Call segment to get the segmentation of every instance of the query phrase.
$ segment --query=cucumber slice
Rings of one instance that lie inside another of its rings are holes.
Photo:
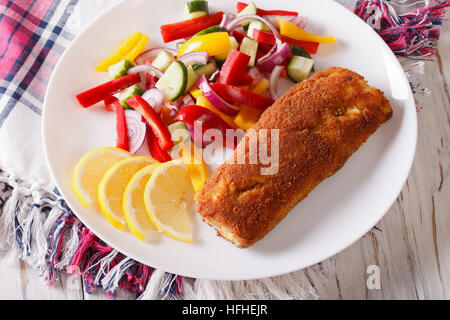
[[[311,55],[302,47],[300,46],[293,46],[291,47],[292,51],[292,54],[295,56],[301,56],[310,59],[312,59]],[[311,72],[315,72],[315,70],[314,65],[311,71]]]
[[[205,16],[209,15],[208,14],[208,12],[204,11],[198,11],[200,12],[196,12],[188,14],[187,17],[188,20],[199,18]]]
[[[204,11],[208,12],[209,11],[208,6],[208,1],[204,0],[195,0],[193,1],[188,1],[186,5],[188,12],[191,13]]]
[[[209,78],[217,69],[216,65],[214,63],[210,62],[205,65],[201,65],[197,64],[198,65],[193,65],[193,70],[197,73],[198,77],[199,77],[204,74],[206,78]]]
[[[304,80],[308,77],[312,70],[314,65],[314,60],[300,56],[293,56],[287,68],[287,73],[290,79],[295,82],[300,82]]]
[[[153,62],[152,61],[152,66],[153,66],[159,69],[163,72],[164,72],[175,59],[172,54],[168,52],[165,50],[161,50],[155,58]]]
[[[246,37],[245,37],[242,42],[240,48],[240,52],[241,52],[250,56],[251,58],[249,63],[249,67],[254,67],[255,64],[258,47],[258,42],[250,38]]]
[[[135,66],[134,65],[131,61],[127,60],[123,60],[109,67],[109,74],[111,79],[113,80],[124,76],[127,75],[127,71],[131,68]]]
[[[175,101],[179,97],[184,94],[186,87],[188,75],[186,67],[181,61],[175,60],[177,61],[172,62],[163,75],[156,84],[156,87],[163,92],[168,99]]]
[[[239,16],[252,14],[250,15],[256,15],[257,13],[257,9],[256,5],[252,2],[237,15]],[[245,30],[253,20],[251,19],[250,19],[242,22],[242,26]]]
[[[132,97],[136,95],[137,95],[141,96],[145,91],[137,85],[134,85],[124,90],[120,93],[119,98],[120,103],[124,109],[131,109],[131,108],[126,101]]]
[[[231,47],[229,51],[225,54],[216,55],[214,58],[220,63],[223,64],[225,61],[228,55],[233,49],[236,50],[239,48],[239,44],[235,37],[231,36],[230,37]]]
[[[254,29],[266,31],[270,31],[270,28],[264,23],[258,20],[252,20],[248,27],[247,34],[247,36],[253,39],[253,31]]]
[[[173,141],[175,145],[189,141],[191,138],[190,133],[185,123],[181,122],[176,122],[168,126],[168,129],[171,135]]]
[[[196,37],[207,34],[219,32],[228,32],[227,30],[219,26],[213,26],[199,32],[192,37]]]
[[[196,0],[194,1],[188,1],[185,8],[185,12],[187,19],[193,19],[208,15],[209,13],[208,5],[208,1],[202,0]]]
[[[194,71],[193,66],[189,66],[188,68],[187,66],[187,81],[186,88],[184,94],[186,94],[194,84],[196,84],[199,78],[199,75]]]

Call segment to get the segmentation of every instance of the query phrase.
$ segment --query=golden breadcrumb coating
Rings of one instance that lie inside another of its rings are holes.
[[[307,80],[295,85],[266,110],[253,128],[258,132],[263,129],[279,129],[279,163],[278,172],[274,175],[261,175],[261,168],[268,167],[261,164],[236,164],[239,153],[248,159],[256,150],[247,143],[249,139],[247,134],[237,148],[232,158],[216,170],[196,196],[198,211],[204,221],[215,227],[220,235],[241,248],[249,247],[269,233],[287,214],[292,208],[309,194],[319,183],[339,170],[347,160],[378,128],[392,116],[392,108],[382,91],[369,86],[361,75],[346,69],[333,67],[312,76]]]

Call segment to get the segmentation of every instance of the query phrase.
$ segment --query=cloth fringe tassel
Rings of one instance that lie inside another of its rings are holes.
[[[446,12],[446,8],[450,6],[450,0],[438,1],[419,1],[397,0],[388,1],[386,0],[366,0],[362,1],[358,1],[353,12],[374,28],[378,33],[390,47],[397,56],[422,58],[431,57],[436,53],[437,42],[440,36],[440,27]],[[411,6],[423,5],[420,8],[411,12],[400,14],[400,10],[408,10]]]
[[[312,283],[323,283],[327,280],[317,266],[282,276],[266,279],[246,281],[215,281],[186,278],[157,270],[126,257],[106,244],[85,227],[73,214],[56,190],[52,193],[44,191],[37,186],[24,183],[0,170],[0,254],[11,266],[21,259],[38,271],[48,285],[53,285],[58,279],[60,272],[66,272],[70,275],[67,281],[67,289],[78,290],[82,288],[81,280],[87,293],[91,293],[98,289],[104,290],[112,298],[116,297],[119,288],[135,293],[138,299],[271,299],[316,299],[325,297],[324,291],[313,287]]]

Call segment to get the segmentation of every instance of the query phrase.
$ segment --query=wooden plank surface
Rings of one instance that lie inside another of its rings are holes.
[[[397,200],[383,219],[377,224],[378,230],[373,230],[360,240],[342,252],[319,264],[329,280],[324,285],[328,299],[450,299],[450,113],[450,27],[448,21],[444,23],[437,57],[433,61],[425,63],[425,72],[423,86],[431,91],[432,95],[416,95],[416,103],[423,108],[418,114],[418,142],[415,160],[409,178]],[[0,261],[0,299],[108,299],[106,294],[99,292],[91,295],[86,293],[80,279],[74,281],[63,273],[58,281],[52,288],[45,285],[37,272],[20,261],[7,265],[4,261]],[[368,277],[367,268],[372,265],[380,266],[381,289],[368,290],[366,283]],[[134,295],[123,292],[119,292],[119,299],[133,299]]]

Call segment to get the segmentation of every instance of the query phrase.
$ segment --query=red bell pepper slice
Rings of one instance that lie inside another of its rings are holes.
[[[232,50],[228,55],[220,73],[218,80],[219,83],[230,84],[237,84],[239,80],[245,72],[247,70],[248,64],[251,58],[250,56],[243,53],[237,50]]]
[[[132,74],[108,82],[88,90],[82,93],[76,95],[76,98],[82,107],[87,108],[99,102],[103,101],[109,97],[141,81],[139,74]]]
[[[104,100],[105,107],[110,110],[114,110],[116,114],[116,132],[117,134],[116,147],[122,149],[126,151],[130,151],[129,147],[128,132],[126,119],[125,112],[118,99],[113,96],[111,96]]]
[[[239,86],[247,86],[252,84],[254,80],[249,74],[245,73],[244,73],[238,81],[237,84]]]
[[[222,142],[224,146],[228,146],[234,148],[234,142],[227,143],[226,134],[226,130],[235,130],[230,126],[215,113],[208,109],[204,107],[196,105],[189,105],[180,110],[175,117],[175,120],[183,122],[190,125],[199,130],[201,129],[202,133],[206,132],[210,129],[216,129],[220,131],[222,136]]]
[[[133,109],[137,111],[144,117],[156,136],[161,149],[167,151],[173,147],[173,143],[170,132],[163,122],[161,118],[153,109],[148,102],[141,97],[136,95],[126,101]]]
[[[285,36],[281,35],[281,40],[288,43],[290,45],[294,45],[303,47],[307,52],[313,54],[317,53],[318,48],[320,43],[316,42],[313,42],[296,40]],[[253,31],[253,37],[257,42],[271,45],[275,45],[276,40],[274,35],[271,32],[255,29]]]
[[[283,10],[265,10],[257,8],[257,15],[261,16],[268,15],[287,16],[298,16],[298,12],[289,11]],[[238,2],[237,5],[237,10],[238,14],[240,12],[248,6],[248,4],[242,2]]]
[[[224,12],[217,12],[217,13],[198,18],[183,21],[171,24],[164,25],[160,27],[161,34],[165,43],[173,41],[190,37],[203,30],[212,26],[218,25],[222,20]]]
[[[216,94],[217,94],[223,99],[227,101],[252,107],[262,110],[264,110],[273,104],[274,100],[265,97],[247,90],[232,86],[219,83],[212,83],[211,86]]]
[[[152,129],[148,126],[147,129],[147,142],[149,151],[152,157],[161,163],[167,162],[172,160],[172,159],[169,153],[161,148],[158,142],[158,140],[154,133]]]

